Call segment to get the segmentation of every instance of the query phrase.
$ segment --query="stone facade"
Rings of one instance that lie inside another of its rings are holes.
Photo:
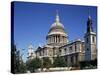
[[[69,36],[65,33],[63,24],[60,21],[58,13],[57,12],[56,18],[54,23],[52,24],[47,36],[46,35],[47,44],[41,47],[38,47],[36,51],[35,50],[36,57],[42,58],[45,57],[49,57],[51,60],[53,64],[53,58],[58,57],[56,56],[64,57],[66,61],[66,62],[68,65],[68,66],[72,65],[71,66],[75,64],[76,65],[78,65],[80,61],[90,60],[98,58],[96,56],[96,33],[92,31],[91,30],[92,26],[91,28],[92,24],[90,27],[89,24],[90,22],[87,25],[87,34],[86,32],[84,39],[86,40],[84,41],[83,41],[79,39],[75,40],[76,41],[69,42],[68,37]],[[87,44],[87,40],[88,38],[88,42]],[[90,20],[89,18],[88,21],[90,21]]]

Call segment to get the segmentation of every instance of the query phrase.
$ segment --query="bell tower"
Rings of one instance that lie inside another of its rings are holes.
[[[97,54],[96,51],[97,53],[96,49],[97,51],[96,46],[96,34],[93,30],[92,23],[92,19],[90,15],[88,16],[87,25],[87,30],[84,37],[85,41],[85,60],[87,61],[91,60],[95,60],[97,58]]]
[[[28,58],[29,60],[34,58],[36,56],[34,52],[34,50],[32,44],[30,44],[28,48]]]

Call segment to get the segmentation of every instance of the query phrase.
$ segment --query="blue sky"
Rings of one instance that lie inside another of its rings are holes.
[[[15,2],[14,5],[14,37],[15,43],[18,49],[20,49],[22,54],[24,54],[23,58],[25,62],[27,56],[28,48],[28,47],[31,42],[35,50],[39,45],[39,44],[43,44],[42,45],[46,43],[46,35],[47,35],[50,28],[50,27],[55,20],[56,12],[57,9],[59,14],[60,20],[60,22],[64,25],[65,29],[65,32],[68,34],[70,42],[72,40],[79,39],[77,38],[83,39],[84,35],[84,34],[86,31],[86,25],[87,19],[90,13],[91,16],[93,21],[93,27],[95,32],[96,32],[97,18],[97,8],[94,6],[77,6],[72,5],[52,4],[39,3],[23,2]],[[25,49],[24,51],[21,49]]]

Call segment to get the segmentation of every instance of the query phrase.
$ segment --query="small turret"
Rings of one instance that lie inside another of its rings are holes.
[[[34,50],[32,44],[30,44],[28,48],[28,59],[33,59],[35,56]]]

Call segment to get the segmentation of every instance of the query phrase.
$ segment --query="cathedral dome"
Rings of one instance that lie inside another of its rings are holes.
[[[64,27],[62,23],[58,22],[54,22],[51,26],[51,28],[55,28],[56,27],[64,29]]]
[[[55,22],[51,25],[48,35],[61,34],[62,36],[66,36],[66,33],[64,31],[64,27],[62,23],[60,21],[58,13],[56,16]]]
[[[54,22],[51,26],[47,36],[46,35],[47,44],[52,46],[59,47],[57,46],[62,46],[66,44],[67,44],[68,40],[68,35],[65,33],[63,24],[61,23],[59,17],[58,12],[57,14]]]

